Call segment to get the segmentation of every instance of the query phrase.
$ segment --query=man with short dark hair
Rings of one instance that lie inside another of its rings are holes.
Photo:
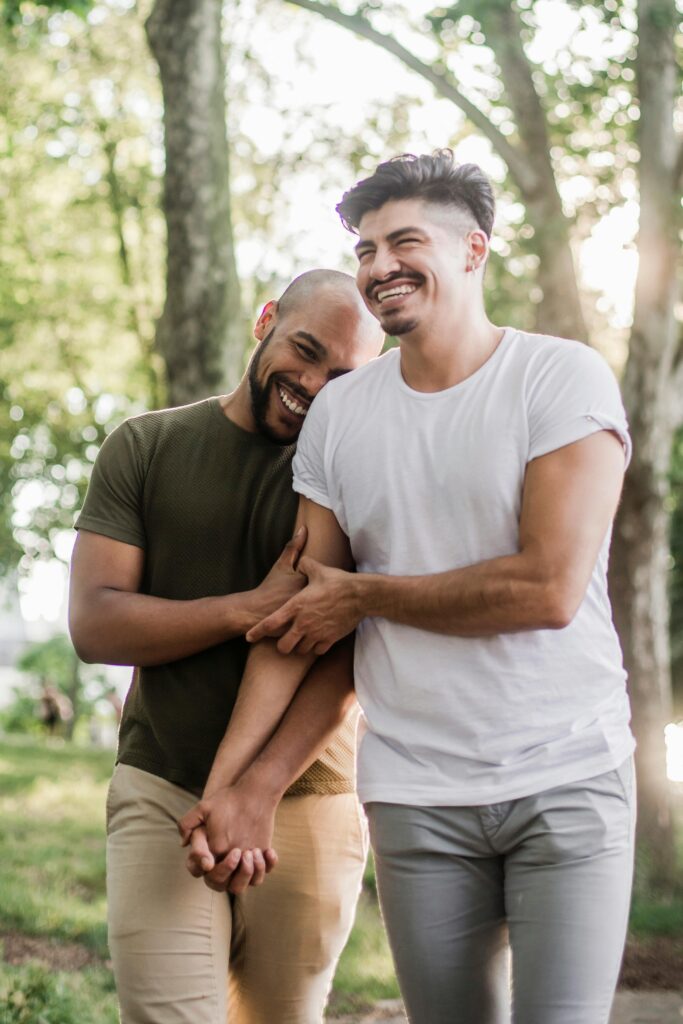
[[[409,1019],[415,1024],[501,1024],[509,1019],[508,948],[512,954],[512,1014],[516,1024],[607,1024],[627,923],[633,852],[632,739],[625,679],[605,585],[609,534],[631,445],[615,377],[598,354],[581,343],[494,326],[486,315],[482,286],[494,210],[492,188],[478,167],[455,165],[450,151],[389,161],[347,193],[337,209],[347,227],[357,233],[358,287],[368,308],[400,346],[323,391],[310,411],[294,460],[294,484],[309,539],[299,567],[308,585],[246,637],[280,637],[261,670],[280,677],[284,707],[297,683],[287,658],[301,665],[356,628],[355,683],[364,718],[358,758],[358,788],[370,821],[380,897]]]
[[[230,861],[228,850],[213,849],[228,877],[231,896],[195,880],[187,872],[176,824],[202,794],[212,797],[212,762],[236,702],[248,652],[243,633],[303,585],[294,565],[306,537],[302,529],[277,557],[293,528],[297,502],[291,487],[291,462],[295,443],[313,397],[328,381],[366,362],[380,350],[383,334],[366,311],[348,274],[316,270],[295,279],[278,302],[267,303],[255,326],[258,344],[246,376],[232,394],[129,419],[107,438],[98,457],[82,513],[73,560],[70,623],[74,644],[83,660],[137,665],[122,717],[116,766],[107,801],[108,936],[124,1024],[319,1024],[337,960],[350,930],[364,865],[365,845],[353,783],[354,706],[349,648],[342,645],[318,664],[298,693],[279,730],[248,757],[240,759],[241,735],[233,746],[240,765],[230,779],[243,819],[256,830],[262,817],[273,823],[280,861],[277,874],[269,886],[256,889],[275,857],[257,843]],[[228,963],[230,967],[230,1011],[228,1015]]]

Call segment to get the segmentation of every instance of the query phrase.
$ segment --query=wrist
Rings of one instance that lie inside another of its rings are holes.
[[[261,764],[257,758],[234,785],[245,792],[256,792],[261,800],[276,806],[282,798],[292,781],[280,768],[270,764]]]
[[[227,638],[237,635],[244,635],[264,617],[258,607],[257,596],[257,591],[253,589],[248,591],[227,595],[225,599],[226,603],[226,624]]]
[[[383,576],[377,574],[357,573],[352,575],[352,594],[358,622],[367,617],[375,617],[384,615],[382,599]]]

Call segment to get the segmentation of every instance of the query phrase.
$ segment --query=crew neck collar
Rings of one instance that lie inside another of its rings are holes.
[[[433,401],[466,389],[472,386],[491,372],[502,357],[517,332],[514,328],[506,327],[503,330],[503,336],[494,350],[485,362],[471,374],[463,380],[447,388],[436,391],[423,392],[412,388],[404,379],[401,368],[400,348],[396,348],[395,373],[401,390],[414,398],[422,400]]]

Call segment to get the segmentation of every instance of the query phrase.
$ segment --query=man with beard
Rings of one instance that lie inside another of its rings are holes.
[[[365,729],[358,749],[358,788],[369,817],[380,899],[411,1024],[509,1024],[549,1024],[607,1024],[618,973],[628,914],[633,851],[632,738],[625,678],[606,587],[609,534],[631,445],[615,378],[598,353],[577,342],[495,326],[486,314],[482,284],[495,210],[491,185],[477,165],[456,166],[449,151],[388,161],[347,193],[338,208],[343,223],[357,235],[357,283],[367,306],[400,346],[323,391],[315,401],[299,440],[293,471],[309,542],[299,564],[309,583],[247,637],[278,637],[278,650],[261,655],[260,676],[280,685],[285,708],[297,684],[287,659],[299,667],[356,628],[354,676]],[[357,572],[345,571],[352,553]],[[200,851],[202,831],[191,842]]]
[[[277,558],[293,528],[297,502],[291,488],[291,463],[295,442],[312,399],[327,382],[378,355],[384,336],[359,299],[352,277],[322,269],[302,275],[261,312],[254,331],[259,343],[244,379],[232,394],[129,419],[110,435],[101,448],[80,518],[72,568],[70,627],[77,651],[85,661],[136,665],[121,722],[117,762],[107,800],[109,940],[124,1024],[226,1024],[230,962],[230,1024],[319,1023],[336,962],[350,929],[366,853],[353,784],[352,678],[349,651],[342,645],[317,664],[272,741],[231,778],[244,803],[277,809],[278,870],[271,884],[257,889],[275,856],[255,848],[231,863],[230,895],[194,880],[187,872],[176,824],[203,792],[210,797],[209,769],[235,704],[246,659],[245,631],[297,591],[304,580],[294,569],[307,533],[300,529]],[[311,691],[324,693],[325,701],[310,701]]]

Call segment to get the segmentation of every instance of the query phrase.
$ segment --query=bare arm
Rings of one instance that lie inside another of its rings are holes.
[[[250,884],[259,884],[266,869],[273,866],[275,859],[271,846],[275,812],[280,800],[288,788],[313,762],[327,746],[355,702],[353,691],[353,644],[350,639],[337,645],[310,669],[271,739],[238,778],[234,774],[235,756],[231,757],[228,742],[218,755],[203,799],[180,820],[179,829],[185,843],[192,844],[187,867],[197,877],[205,873],[209,887],[241,892]],[[261,666],[271,663],[271,671],[282,662],[293,661],[269,646]],[[252,860],[242,864],[236,875],[232,874],[246,850],[252,854]],[[279,680],[271,675],[269,689],[277,688]],[[242,687],[249,684],[245,677]]]
[[[207,878],[207,884],[223,889],[238,861],[240,849],[267,849],[271,841],[274,810],[285,791],[327,744],[352,703],[352,641],[340,644],[312,669],[314,654],[283,657],[272,641],[265,641],[251,651],[230,722],[215,758],[202,801],[179,822],[181,834],[187,842],[193,829],[189,867],[196,875],[213,867],[214,857],[223,859]],[[349,568],[352,564],[347,540],[331,512],[301,498],[298,520],[308,526],[309,548],[318,558]],[[241,891],[248,883],[248,872],[230,883],[231,891]]]
[[[139,593],[144,565],[144,549],[87,531],[81,531],[77,539],[72,560],[69,609],[69,626],[74,645],[82,661],[112,664],[157,665],[180,659],[241,634],[297,591],[303,582],[295,569],[296,561],[305,541],[305,531],[287,545],[278,561],[261,585],[250,591],[186,601],[165,599]]]
[[[314,654],[298,655],[284,660],[272,642],[267,641],[250,652],[234,709],[223,740],[218,749],[204,792],[208,796],[214,789],[234,782],[256,758],[275,731],[300,685],[315,659]],[[352,565],[348,541],[331,512],[302,497],[300,501],[297,523],[306,525],[309,537],[306,549],[316,558],[329,564],[349,569]]]
[[[341,636],[351,631],[365,616],[380,616],[403,624],[440,633],[463,636],[485,636],[525,630],[564,628],[573,618],[583,598],[601,546],[617,506],[623,478],[624,458],[620,442],[609,432],[601,431],[531,462],[527,468],[520,521],[518,553],[434,575],[405,577],[340,572],[303,557],[298,566],[309,578],[309,586],[246,635],[251,641],[266,636],[281,636],[277,647],[284,653],[295,650],[300,654],[313,650],[320,655]]]

